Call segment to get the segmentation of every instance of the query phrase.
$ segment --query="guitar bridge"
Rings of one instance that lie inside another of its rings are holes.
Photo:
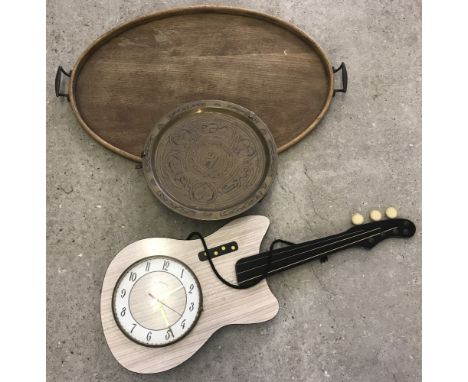
[[[212,248],[208,249],[209,254],[212,259],[228,254],[234,252],[238,249],[238,245],[235,241]],[[205,251],[200,251],[198,255],[200,261],[207,261],[208,259],[207,255]]]

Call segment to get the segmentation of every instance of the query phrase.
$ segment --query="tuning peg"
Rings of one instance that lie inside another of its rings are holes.
[[[351,219],[353,224],[355,225],[359,225],[364,223],[364,216],[359,213],[354,213]]]
[[[396,218],[398,214],[397,209],[393,207],[388,207],[385,212],[387,218],[392,219]]]
[[[382,215],[380,211],[378,210],[372,210],[370,213],[370,219],[373,221],[380,221],[382,219]]]

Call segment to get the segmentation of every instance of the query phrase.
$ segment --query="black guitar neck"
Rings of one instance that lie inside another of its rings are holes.
[[[338,234],[319,239],[291,245],[287,247],[273,250],[270,255],[269,251],[241,259],[237,262],[235,267],[238,284],[244,284],[253,282],[264,276],[266,270],[269,275],[297,266],[316,259],[326,260],[328,255],[352,247],[361,247],[370,249],[380,242],[388,238],[408,238],[413,236],[416,230],[414,223],[406,219],[390,219],[357,226]]]

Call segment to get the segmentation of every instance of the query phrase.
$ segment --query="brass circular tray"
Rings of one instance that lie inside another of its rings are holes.
[[[277,161],[277,148],[273,137],[265,123],[252,112],[231,102],[216,100],[202,100],[181,105],[161,119],[150,133],[146,141],[143,155],[143,171],[150,189],[158,199],[170,209],[184,216],[201,220],[216,220],[228,218],[240,214],[253,206],[267,194],[276,173]]]

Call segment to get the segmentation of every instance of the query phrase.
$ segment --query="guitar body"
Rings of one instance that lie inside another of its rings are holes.
[[[389,219],[360,224],[334,235],[294,244],[285,242],[288,246],[260,253],[260,246],[269,225],[269,219],[263,216],[247,216],[232,221],[205,239],[208,250],[217,272],[230,283],[238,285],[241,289],[228,287],[218,278],[210,265],[201,240],[179,240],[164,238],[151,238],[138,241],[122,249],[111,262],[105,275],[101,296],[101,317],[104,334],[112,354],[123,367],[138,373],[158,373],[175,367],[191,357],[218,329],[231,324],[246,324],[262,322],[274,318],[279,309],[278,301],[271,292],[264,277],[316,260],[326,261],[328,255],[350,248],[370,249],[387,238],[411,238],[416,230],[414,223],[407,219],[397,218],[394,213]]]
[[[179,240],[164,238],[150,238],[135,242],[121,250],[112,261],[109,266],[104,279],[101,296],[101,316],[103,329],[109,348],[116,359],[123,367],[138,373],[158,373],[172,368],[182,363],[193,355],[210,337],[213,333],[224,326],[235,324],[246,324],[262,322],[272,319],[277,314],[279,307],[277,299],[271,292],[265,280],[251,288],[239,290],[224,285],[214,274],[208,261],[201,261],[198,255],[203,249],[200,240]],[[112,298],[117,281],[129,266],[141,259],[156,255],[168,256],[180,260],[190,268],[198,279],[202,293],[202,311],[196,324],[190,332],[177,342],[161,347],[147,347],[134,342],[125,336],[116,323],[112,307]],[[269,219],[263,216],[247,216],[232,221],[205,239],[209,249],[235,240],[238,248],[233,252],[213,259],[216,269],[228,281],[236,283],[235,265],[238,260],[259,252],[261,243],[269,225]]]

